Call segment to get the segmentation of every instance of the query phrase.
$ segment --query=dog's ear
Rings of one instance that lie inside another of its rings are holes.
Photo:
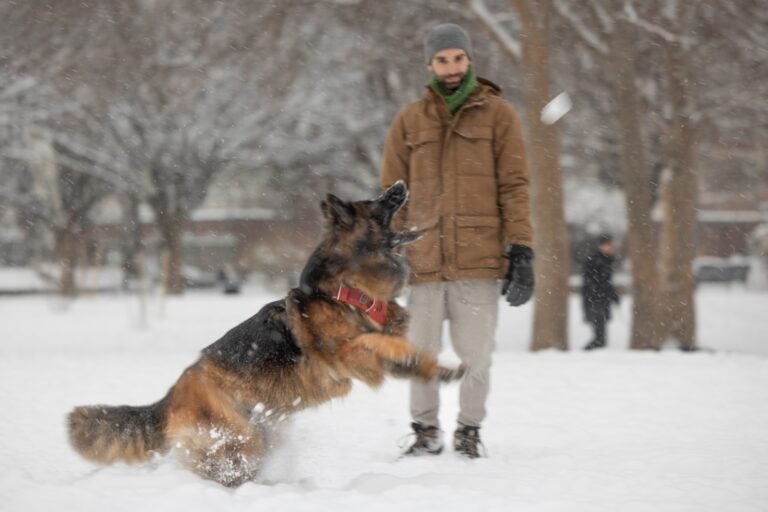
[[[325,218],[333,225],[345,226],[348,227],[352,225],[354,220],[354,211],[351,206],[334,195],[329,193],[321,204],[321,209]]]
[[[408,189],[403,181],[399,180],[382,194],[380,197],[375,200],[375,216],[377,216],[383,226],[388,226],[394,214],[404,205],[408,198]]]
[[[404,205],[408,198],[409,193],[404,181],[399,180],[386,190],[377,200],[380,206],[389,210],[393,213],[400,209]]]

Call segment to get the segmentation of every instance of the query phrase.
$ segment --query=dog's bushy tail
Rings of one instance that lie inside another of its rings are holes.
[[[105,406],[101,405],[76,407],[68,416],[68,425],[70,441],[75,450],[85,458],[94,462],[105,464],[120,461],[132,463],[147,461],[154,452],[163,452],[167,451],[165,431],[167,400],[163,399],[151,405],[145,406]]]

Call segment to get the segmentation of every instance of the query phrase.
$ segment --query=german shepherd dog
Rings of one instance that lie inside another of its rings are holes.
[[[392,217],[407,200],[408,190],[400,181],[375,200],[346,202],[330,194],[321,204],[325,222],[325,236],[302,271],[300,286],[291,290],[285,299],[270,303],[202,351],[200,359],[185,370],[163,399],[148,406],[78,406],[67,416],[71,445],[86,459],[104,464],[120,461],[132,463],[150,460],[153,455],[174,451],[185,466],[201,476],[232,488],[255,478],[267,452],[276,423],[292,413],[349,394],[354,378],[376,388],[388,375],[429,380],[451,381],[462,378],[464,367],[446,368],[412,346],[405,338],[408,313],[394,301],[407,280],[408,267],[395,248],[419,238],[420,232],[395,232],[389,229]]]

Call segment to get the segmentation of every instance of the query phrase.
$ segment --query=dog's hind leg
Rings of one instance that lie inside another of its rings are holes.
[[[255,477],[261,465],[266,446],[263,429],[251,424],[247,415],[236,409],[230,394],[223,392],[217,380],[211,378],[209,368],[201,367],[187,371],[177,383],[171,395],[165,434],[168,446],[185,466],[202,477],[213,480],[229,487],[235,487]]]
[[[215,481],[227,487],[237,487],[255,478],[261,468],[266,451],[265,431],[259,426],[245,422],[237,425],[227,422],[191,426],[187,430],[173,432],[170,436],[174,452],[183,464],[201,477]]]

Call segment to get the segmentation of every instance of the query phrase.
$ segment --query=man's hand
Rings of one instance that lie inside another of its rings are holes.
[[[509,260],[509,266],[502,285],[501,295],[506,295],[506,299],[511,306],[519,306],[526,303],[532,296],[534,285],[534,277],[532,261],[533,259],[533,252],[531,248],[522,245],[512,244],[506,250],[506,254]]]

